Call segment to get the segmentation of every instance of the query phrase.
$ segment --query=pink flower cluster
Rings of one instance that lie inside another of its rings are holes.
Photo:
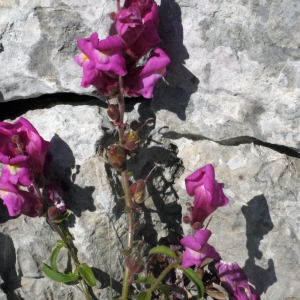
[[[194,266],[199,267],[205,259],[220,259],[220,255],[215,251],[214,247],[206,243],[211,235],[211,231],[207,229],[201,229],[206,218],[219,207],[227,205],[229,201],[222,191],[225,184],[216,182],[214,169],[212,165],[208,164],[194,172],[185,179],[187,193],[191,196],[195,196],[193,206],[189,206],[190,216],[185,216],[184,221],[190,224],[195,231],[194,236],[187,236],[181,239],[181,243],[185,248],[182,260],[182,267],[186,268]],[[226,263],[222,261],[218,261],[215,265],[216,272],[225,288],[235,300],[258,300],[254,290],[249,284],[245,275],[238,265],[234,263]]]
[[[22,117],[12,124],[4,122],[0,122],[0,161],[3,165],[2,170],[2,175],[0,179],[0,196],[7,208],[10,216],[15,216],[21,214],[33,217],[40,215],[42,211],[42,202],[37,193],[36,188],[40,188],[43,183],[43,168],[46,154],[50,147],[50,143],[42,138],[37,131],[29,121]],[[49,198],[51,199],[51,194]]]
[[[194,201],[193,206],[189,207],[190,216],[185,216],[183,220],[187,223],[190,223],[193,229],[201,229],[206,218],[219,207],[222,206],[227,205],[229,201],[227,197],[224,195],[223,190],[224,184],[218,183],[215,179],[215,174],[213,165],[209,164],[194,172],[185,179],[187,193],[191,196],[194,196]],[[211,234],[210,230],[204,229],[206,230],[197,230],[194,236],[186,236],[181,240],[181,244],[185,247],[185,251],[183,255],[183,261],[182,266],[185,268],[193,265],[200,266],[203,261],[207,258],[217,259],[221,257],[210,244],[206,244]]]
[[[82,52],[75,57],[75,61],[83,68],[83,74],[81,86],[86,87],[93,85],[101,94],[113,97],[117,95],[121,92],[130,97],[137,97],[142,96],[146,98],[151,98],[153,93],[154,87],[158,79],[166,75],[166,67],[170,62],[169,57],[165,54],[163,50],[157,47],[160,41],[157,31],[158,25],[157,4],[152,0],[126,0],[123,7],[115,16],[115,27],[118,35],[114,36],[109,36],[103,40],[98,40],[98,33],[92,33],[89,38],[79,38],[76,43]],[[152,51],[145,64],[141,66],[137,66],[137,62],[152,49]],[[119,80],[119,76],[123,76],[123,82],[122,91],[120,91]]]

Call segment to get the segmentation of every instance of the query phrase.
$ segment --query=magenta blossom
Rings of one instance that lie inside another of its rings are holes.
[[[224,195],[223,191],[224,183],[218,183],[215,179],[215,174],[213,166],[209,164],[199,169],[187,177],[185,180],[187,192],[190,196],[195,196],[194,201],[194,206],[192,214],[192,223],[199,223],[201,227],[203,223],[206,218],[219,207],[227,205],[229,201],[227,197]]]
[[[118,75],[123,77],[126,73],[125,62],[123,55],[125,48],[124,44],[120,38],[116,36],[109,36],[104,40],[99,41],[97,33],[93,33],[89,38],[80,38],[76,41],[78,46],[82,52],[74,58],[77,63],[82,67],[89,70],[98,69],[96,70],[107,72],[114,76]]]
[[[33,181],[33,173],[30,166],[28,161],[28,157],[24,155],[19,155],[9,160],[9,164],[5,164],[2,169],[2,181],[5,182],[10,182],[13,184],[19,184],[25,186],[29,186]]]
[[[116,29],[119,35],[127,46],[132,45],[137,39],[140,35],[144,29],[144,26],[142,22],[141,13],[139,9],[134,7],[130,7],[127,9],[123,9],[117,14],[116,19]]]
[[[9,182],[3,182],[1,177],[0,182],[0,197],[3,201],[3,203],[7,206],[8,212],[10,216],[16,216],[22,214],[32,217],[39,216],[41,207],[41,202],[39,198],[34,195],[34,194],[27,191],[20,190],[15,186]]]
[[[235,263],[231,263],[220,261],[215,264],[215,268],[218,275],[224,287],[233,298],[234,296],[234,300],[257,300],[260,298],[256,294],[254,290],[249,284],[246,276],[243,272],[241,268]]]
[[[63,199],[63,191],[61,185],[56,183],[57,184],[52,184],[48,186],[47,185],[48,196],[50,200],[52,200],[57,209],[58,209],[62,212],[65,212],[66,210],[65,203]]]
[[[90,70],[83,68],[83,75],[81,85],[83,87],[88,87],[92,84],[100,93],[104,95],[108,95],[113,97],[119,93],[118,86],[118,78],[115,78],[110,76],[106,73],[95,69]]]
[[[211,235],[211,231],[206,229],[207,230],[198,230],[195,232],[195,236],[187,236],[181,239],[180,242],[185,248],[183,255],[182,266],[183,268],[187,268],[193,266],[199,267],[206,258],[217,259],[221,257],[219,255],[211,245],[207,244],[208,239]]]
[[[14,165],[20,161],[25,162],[24,156],[28,158],[28,164],[32,170],[35,176],[41,176],[43,166],[46,154],[50,147],[50,143],[44,140],[30,122],[21,116],[17,121],[12,124],[0,122],[0,160],[3,164]],[[13,158],[17,158],[14,161]],[[24,167],[24,164],[21,166]]]
[[[151,98],[153,94],[154,87],[158,79],[166,75],[166,67],[170,62],[169,57],[159,48],[155,48],[153,52],[143,67],[138,67],[129,72],[124,78],[125,94],[132,97],[144,96],[146,98]]]
[[[157,6],[156,2],[152,0],[140,1],[133,1],[125,1],[124,5],[124,9],[119,12],[116,17],[116,29],[119,35],[129,49],[127,49],[127,54],[133,57],[136,62],[144,55],[153,47],[158,45],[161,41],[157,31],[159,22],[157,10]]]

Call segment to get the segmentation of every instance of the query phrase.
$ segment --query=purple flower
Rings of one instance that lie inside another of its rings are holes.
[[[169,57],[159,48],[155,48],[153,52],[143,67],[138,67],[129,72],[124,78],[125,94],[132,97],[137,97],[142,95],[146,98],[151,98],[153,94],[154,87],[158,79],[166,75],[166,67],[170,62]]]
[[[229,201],[227,197],[224,195],[223,191],[224,183],[218,183],[215,179],[215,175],[213,165],[209,164],[199,169],[187,177],[185,180],[187,192],[190,196],[195,196],[194,201],[194,206],[192,214],[192,222],[194,223],[198,222],[201,226],[206,218],[219,207],[227,205]]]
[[[21,161],[25,163],[25,159],[20,157],[20,156],[28,158],[28,164],[31,168],[32,172],[36,177],[41,176],[43,166],[46,154],[50,147],[50,143],[44,140],[30,122],[21,116],[17,121],[12,124],[0,122],[0,160],[3,164],[14,165]],[[17,158],[14,161],[13,158]],[[21,166],[24,167],[24,164]]]
[[[256,294],[254,290],[249,284],[246,276],[238,265],[237,263],[231,263],[220,261],[215,264],[215,268],[218,275],[224,287],[232,297],[236,300],[257,300],[260,298]]]
[[[27,191],[20,190],[15,186],[9,182],[3,182],[1,177],[0,182],[0,197],[3,201],[3,203],[7,206],[8,212],[10,216],[16,216],[22,214],[32,217],[39,216],[41,207],[41,202],[39,198],[34,195],[34,194]]]
[[[48,186],[47,185],[48,196],[51,201],[52,199],[52,201],[58,210],[59,208],[60,212],[62,212],[66,211],[65,203],[63,199],[63,191],[61,185],[56,183],[57,184],[52,184]]]
[[[100,93],[104,95],[108,95],[112,97],[118,94],[119,93],[118,84],[118,78],[115,78],[110,76],[106,73],[95,69],[90,70],[83,68],[83,75],[81,85],[83,87],[88,87],[92,84]]]
[[[158,45],[161,41],[157,31],[159,22],[157,10],[157,6],[156,2],[152,0],[138,1],[133,0],[129,0],[124,2],[124,8],[117,14],[116,19],[116,29],[119,35],[122,39],[128,48],[127,50],[127,54],[133,57],[136,62],[144,55],[153,47]]]
[[[100,71],[108,72],[112,75],[116,75],[123,76],[126,74],[125,61],[123,54],[125,50],[124,44],[120,38],[116,36],[109,36],[103,40],[98,40],[98,33],[94,33],[88,38],[80,38],[76,41],[78,46],[82,52],[75,57],[75,61],[82,67],[89,70],[96,69]]]
[[[5,182],[10,182],[13,184],[19,184],[25,186],[29,186],[33,181],[33,174],[30,166],[28,161],[28,157],[24,155],[20,155],[13,158],[9,159],[9,164],[5,164],[2,169],[2,181]]]
[[[208,239],[211,235],[211,230],[198,230],[195,232],[195,236],[187,236],[181,239],[180,242],[185,248],[183,255],[182,266],[183,268],[187,268],[193,266],[199,267],[203,261],[207,258],[217,259],[221,257],[219,255],[211,245],[207,244]]]
[[[127,9],[122,9],[116,16],[116,29],[119,35],[127,46],[132,45],[137,39],[140,35],[144,29],[144,27],[141,16],[141,13],[139,9],[135,7],[130,7]]]

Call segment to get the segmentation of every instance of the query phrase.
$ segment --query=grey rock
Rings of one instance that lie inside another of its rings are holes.
[[[300,105],[299,80],[300,66],[298,60],[300,56],[298,45],[300,22],[298,17],[300,10],[299,2],[295,0],[255,1],[238,0],[228,5],[227,1],[181,1],[161,0],[159,13],[161,21],[159,32],[163,39],[162,46],[172,59],[165,82],[161,81],[155,92],[153,107],[158,113],[158,120],[167,121],[171,131],[177,134],[204,137],[217,141],[223,141],[229,144],[238,143],[243,139],[254,140],[283,145],[299,150],[299,109]],[[112,24],[108,16],[116,7],[115,1],[81,2],[76,0],[54,1],[34,1],[24,2],[8,0],[1,2],[0,23],[0,65],[2,72],[0,76],[0,88],[2,101],[32,97],[47,93],[64,92],[74,92],[82,94],[93,94],[93,88],[86,89],[80,88],[81,68],[74,63],[73,58],[79,51],[75,43],[78,37],[88,37],[92,31],[97,31],[102,39],[106,37]],[[176,114],[179,119],[173,123]]]
[[[0,1],[0,64],[2,72],[0,79],[0,90],[2,94],[2,101],[34,97],[47,93],[72,91],[79,93],[91,93],[91,89],[85,90],[80,87],[82,69],[74,61],[74,56],[79,53],[76,43],[78,37],[89,37],[91,33],[97,31],[102,38],[106,37],[112,22],[107,15],[116,9],[116,3],[104,1],[92,2],[84,2],[76,0],[54,1],[45,0],[41,1],[34,0],[25,2],[12,0]]]
[[[168,126],[171,133],[184,137],[205,138],[230,144],[258,140],[274,144],[284,145],[299,150],[300,146],[299,109],[299,59],[300,52],[297,45],[300,23],[298,16],[300,9],[299,2],[295,0],[275,1],[247,1],[239,0],[229,4],[228,1],[203,1],[199,2],[179,1],[162,1],[161,32],[163,39],[163,47],[172,59],[165,81],[161,81],[155,92],[153,104],[160,126]],[[163,12],[168,11],[168,16]]]

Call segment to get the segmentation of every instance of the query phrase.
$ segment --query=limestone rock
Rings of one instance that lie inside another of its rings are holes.
[[[49,93],[73,91],[79,93],[91,93],[92,89],[86,90],[80,87],[82,69],[74,61],[74,56],[79,53],[76,42],[78,37],[89,37],[91,33],[97,31],[102,38],[106,37],[112,22],[109,18],[109,13],[116,10],[116,3],[103,0],[95,2],[91,1],[65,0],[61,1],[41,0],[20,1],[14,0],[0,1],[0,67],[2,71],[0,79],[0,101],[7,101],[15,99],[29,98]]]
[[[282,145],[300,150],[299,119],[300,107],[299,62],[300,52],[298,46],[300,23],[298,16],[300,12],[300,5],[298,0],[259,1],[238,0],[230,3],[222,0],[213,2],[208,0],[194,2],[182,0],[177,2],[162,0],[161,7],[161,33],[163,40],[163,47],[170,56],[172,61],[165,82],[161,81],[155,92],[153,106],[161,126],[168,126],[170,132],[186,137],[205,138],[230,144],[242,142],[246,139],[255,140]]]

